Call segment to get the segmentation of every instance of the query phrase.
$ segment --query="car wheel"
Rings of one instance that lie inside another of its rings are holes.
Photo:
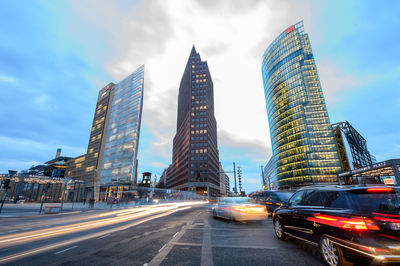
[[[343,264],[345,260],[341,248],[333,242],[326,236],[325,235],[321,237],[320,242],[320,251],[323,259],[326,264],[332,266],[338,266],[343,265]]]
[[[287,237],[283,231],[282,226],[282,225],[279,219],[275,219],[273,223],[274,225],[274,230],[276,237],[280,240],[286,240],[287,238]]]
[[[213,218],[216,218],[217,216],[215,208],[214,210],[213,208],[212,213]]]

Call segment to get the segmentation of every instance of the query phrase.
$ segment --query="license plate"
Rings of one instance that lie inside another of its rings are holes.
[[[391,223],[391,229],[394,230],[400,230],[400,223]]]

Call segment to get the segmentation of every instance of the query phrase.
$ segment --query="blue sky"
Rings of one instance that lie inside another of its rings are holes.
[[[271,153],[268,125],[261,76],[261,56],[271,41],[290,25],[303,19],[310,39],[327,104],[331,122],[348,121],[367,139],[369,149],[379,161],[400,157],[400,76],[399,49],[400,1],[222,1],[102,1],[25,1],[0,1],[0,125],[0,174],[10,169],[21,170],[53,158],[57,148],[62,148],[64,156],[78,156],[86,151],[98,90],[110,82],[117,82],[145,63],[145,97],[139,153],[139,172],[150,171],[159,176],[171,161],[172,140],[176,129],[176,107],[178,86],[193,43],[203,60],[207,60],[214,81],[216,117],[218,125],[218,141],[221,161],[226,171],[231,171],[233,161],[242,166],[244,187],[248,192],[260,188],[260,165],[265,165]]]

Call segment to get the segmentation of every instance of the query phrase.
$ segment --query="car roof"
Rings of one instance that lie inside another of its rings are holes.
[[[360,185],[316,185],[306,186],[299,189],[298,191],[303,190],[311,189],[316,190],[334,190],[338,191],[359,190],[367,189],[373,187],[379,188],[383,187],[388,188],[386,187],[396,188],[400,188],[399,186],[392,186],[377,184],[364,184]]]

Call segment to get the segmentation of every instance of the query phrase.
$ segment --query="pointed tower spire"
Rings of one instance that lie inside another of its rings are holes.
[[[197,54],[195,47],[195,46],[193,43],[192,49],[190,55],[192,55]]]

